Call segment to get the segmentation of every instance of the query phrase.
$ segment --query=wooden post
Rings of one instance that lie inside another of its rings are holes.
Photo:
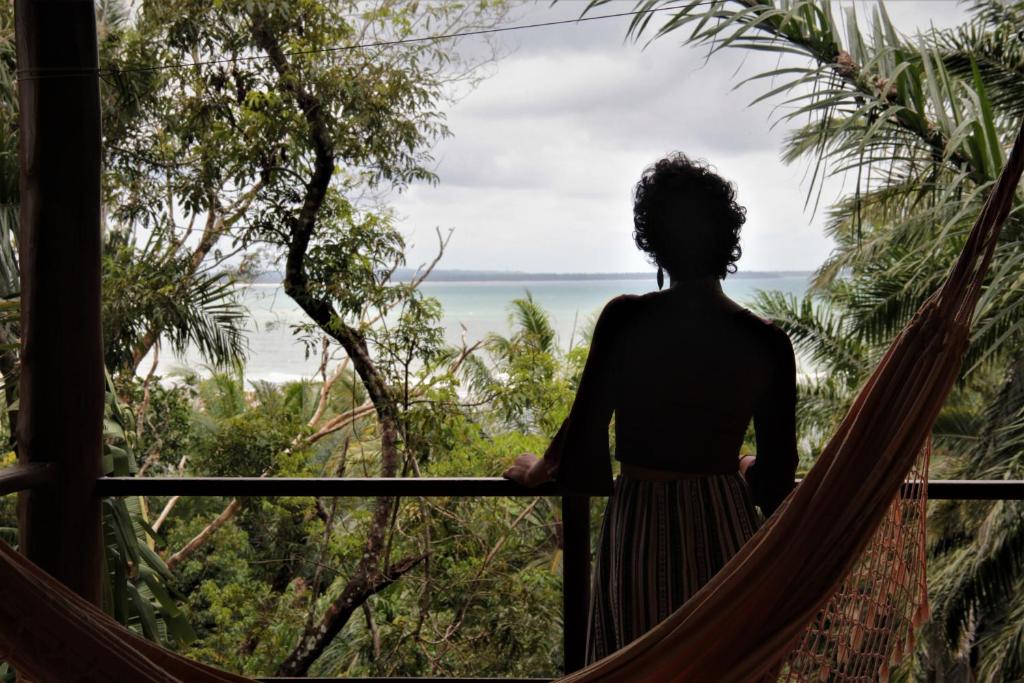
[[[566,495],[562,497],[563,549],[563,611],[565,674],[584,667],[588,621],[590,578],[590,533],[589,496]]]
[[[18,457],[22,463],[52,463],[54,482],[22,494],[19,503],[21,549],[31,560],[86,599],[99,604],[102,546],[99,499],[94,495],[95,481],[100,474],[104,381],[100,305],[100,175],[101,153],[96,24],[93,0],[15,0],[20,139],[21,370],[17,432]]]

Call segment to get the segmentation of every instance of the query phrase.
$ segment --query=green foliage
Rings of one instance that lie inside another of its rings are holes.
[[[243,413],[246,409],[244,382],[241,376],[219,373],[215,373],[210,378],[203,381],[199,384],[197,389],[199,398],[203,405],[204,409],[211,417],[221,419],[235,416]]]
[[[828,303],[829,299],[821,296],[808,295],[801,299],[785,296],[778,292],[759,292],[751,307],[764,317],[772,320],[787,333],[808,371],[802,373],[798,384],[797,425],[801,450],[801,470],[809,467],[829,439],[871,366],[871,349],[850,328],[850,320],[842,315],[841,309]]]
[[[192,425],[193,415],[191,404],[194,399],[194,391],[186,384],[168,385],[152,380],[147,383],[136,377],[130,382],[121,382],[120,391],[126,403],[134,408],[136,415],[136,460],[140,468],[145,466],[148,473],[155,475],[166,475],[174,473],[183,459],[191,456],[195,449],[196,432]]]
[[[467,363],[466,370],[471,387],[478,396],[490,398],[497,409],[497,414],[503,426],[521,432],[553,436],[568,413],[585,357],[571,351],[566,356],[556,345],[555,335],[548,316],[527,291],[525,298],[513,300],[510,321],[515,331],[509,339],[493,333],[488,339],[486,347],[491,359],[491,366],[479,358]]]
[[[103,255],[103,298],[104,344],[107,366],[117,369],[136,368],[145,349],[144,341],[158,331],[170,351],[181,355],[193,348],[212,364],[219,367],[239,366],[243,361],[247,350],[244,334],[249,312],[238,302],[233,280],[221,272],[195,273],[190,254],[168,254],[159,249],[164,246],[151,241],[140,248],[136,243],[136,236],[125,230],[113,230],[108,233]]]
[[[278,470],[280,457],[287,449],[296,435],[294,426],[281,423],[275,416],[254,412],[246,412],[221,421],[215,428],[199,438],[195,453],[194,466],[209,476],[259,476],[264,473],[272,473]]]
[[[390,588],[372,597],[319,658],[311,675],[445,675],[548,676],[560,670],[562,655],[559,507],[556,499],[452,499],[401,500],[388,534],[391,560],[427,552],[427,558]],[[270,674],[291,651],[304,626],[332,601],[365,549],[358,531],[369,523],[373,507],[358,499],[267,498],[246,500],[210,540],[174,568],[175,586],[186,598],[180,608],[196,633],[194,641],[174,644],[184,654],[217,666],[252,675]],[[320,382],[245,385],[239,376],[222,375],[172,388],[149,387],[148,410],[174,413],[172,417],[144,416],[143,421],[185,427],[187,435],[167,436],[161,458],[176,452],[169,443],[192,444],[183,472],[225,476],[272,474],[298,477],[341,470],[359,474],[374,463],[377,436],[372,415],[310,445],[304,441],[316,427],[308,423],[321,402],[327,407],[317,424],[327,423],[362,403],[363,395],[351,396],[358,385],[343,371],[324,399]],[[542,451],[549,438],[545,425],[563,418],[587,350],[582,345],[564,353],[537,331],[550,327],[544,311],[534,304],[530,314],[517,319],[511,343],[485,359],[469,354],[496,374],[542,359],[548,372],[527,376],[497,401],[484,394],[467,397],[458,380],[466,366],[453,367],[462,353],[436,349],[409,369],[410,401],[402,416],[403,443],[420,476],[496,476],[521,451]],[[213,498],[182,498],[154,539],[157,553],[167,556],[194,540],[230,501]],[[530,401],[535,412],[538,397],[555,396],[561,415],[541,416],[524,432],[504,414],[514,400]],[[140,406],[143,390],[137,381],[128,392]],[[156,511],[169,501],[152,497],[147,506]],[[429,328],[438,311],[432,307],[427,318]],[[184,406],[189,417],[176,414]],[[142,433],[155,438],[149,426]]]
[[[16,496],[0,496],[0,542],[4,542],[13,547],[18,547],[18,525],[16,505]],[[17,462],[16,454],[12,451],[0,455],[0,469],[13,465]]]
[[[259,567],[260,555],[251,545],[247,533],[234,524],[228,524],[218,532],[216,544],[210,544],[203,553],[185,562],[178,570],[179,580],[188,597],[182,608],[196,631],[197,637],[182,653],[200,661],[226,669],[255,674],[272,670],[274,662],[284,656],[296,637],[296,619],[301,617],[296,613],[294,601],[286,598],[258,573],[251,571]],[[171,545],[182,544],[202,529],[204,522],[199,518],[179,526],[167,535]]]
[[[105,549],[104,561],[111,581],[104,586],[103,607],[118,621],[139,631],[149,639],[166,644],[171,640],[185,644],[195,636],[191,627],[178,608],[173,587],[174,578],[164,562],[149,545],[150,539],[157,536],[148,524],[139,497],[105,499],[102,503],[102,526]],[[139,471],[134,454],[135,435],[130,424],[131,416],[117,398],[112,381],[108,375],[104,427],[104,473],[126,477]]]

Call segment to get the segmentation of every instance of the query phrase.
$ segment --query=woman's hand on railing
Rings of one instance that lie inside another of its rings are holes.
[[[554,479],[554,470],[542,459],[531,453],[523,453],[517,456],[513,464],[501,475],[505,478],[530,488],[538,486]]]
[[[739,465],[739,472],[745,479],[748,468],[754,464],[756,460],[755,456],[745,455],[740,458]]]

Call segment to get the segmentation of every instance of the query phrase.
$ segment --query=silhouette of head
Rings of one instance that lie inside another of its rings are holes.
[[[636,245],[647,254],[652,263],[663,268],[676,280],[710,277],[722,278],[736,271],[735,263],[742,256],[739,241],[740,230],[746,219],[746,209],[736,203],[734,186],[713,171],[709,164],[702,160],[693,160],[678,152],[665,157],[646,169],[634,190],[634,237]]]

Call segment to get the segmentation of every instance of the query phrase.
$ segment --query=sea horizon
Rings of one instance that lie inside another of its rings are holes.
[[[657,290],[654,273],[566,274],[529,273],[530,278],[509,279],[510,271],[468,271],[442,270],[433,272],[420,286],[420,292],[439,300],[443,311],[441,321],[446,342],[453,346],[467,345],[485,339],[491,334],[509,335],[512,331],[510,319],[513,300],[529,295],[548,313],[560,348],[566,350],[576,343],[607,301],[621,294],[639,294]],[[319,366],[319,354],[306,354],[306,348],[294,328],[310,321],[284,292],[282,283],[270,281],[238,285],[240,302],[250,310],[250,320],[247,333],[249,353],[245,369],[245,379],[278,383],[316,377]],[[743,305],[749,305],[759,290],[775,290],[799,296],[805,293],[813,271],[777,271],[729,275],[722,283],[725,293]],[[179,359],[167,353],[161,355],[156,372],[165,378],[191,370],[205,376],[210,373],[194,350]],[[145,374],[151,366],[151,357],[140,362],[140,372]],[[476,276],[481,279],[460,279],[451,273]]]
[[[434,269],[427,274],[424,282],[511,282],[637,280],[649,280],[653,282],[656,276],[656,270],[633,272],[557,272],[475,269]],[[738,271],[729,275],[727,279],[768,279],[804,276],[808,277],[815,271],[811,270],[779,270],[777,271]],[[243,286],[266,285],[283,285],[284,275],[281,271],[269,271],[255,276],[252,280],[238,283]],[[400,268],[392,273],[391,282],[410,282],[422,273],[422,269]]]

